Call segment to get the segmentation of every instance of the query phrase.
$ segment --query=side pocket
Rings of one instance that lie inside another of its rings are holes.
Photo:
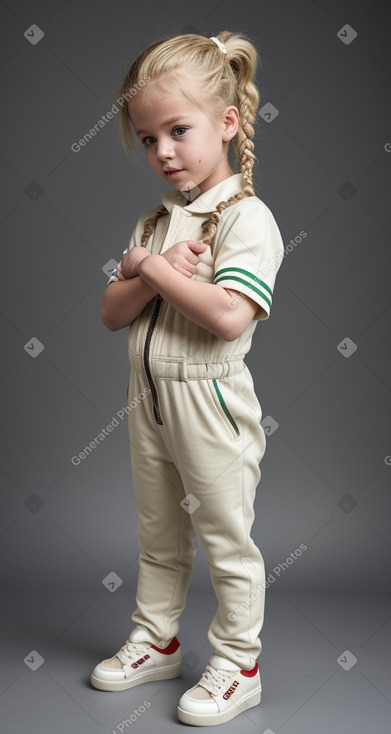
[[[240,436],[240,431],[236,423],[227,406],[219,386],[216,378],[213,378],[212,380],[214,388],[216,392],[218,399],[223,410],[234,430],[237,436]]]

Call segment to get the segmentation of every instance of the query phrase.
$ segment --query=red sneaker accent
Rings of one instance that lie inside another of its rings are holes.
[[[175,636],[166,648],[160,648],[152,644],[151,647],[155,650],[163,654],[164,654],[168,655],[173,653],[177,650],[180,645],[180,641]]]
[[[248,677],[252,677],[257,674],[258,668],[258,663],[256,663],[253,669],[249,671],[243,670],[240,671],[243,676]]]

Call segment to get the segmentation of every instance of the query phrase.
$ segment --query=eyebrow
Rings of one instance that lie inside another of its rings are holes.
[[[183,115],[179,116],[176,116],[166,121],[162,124],[163,127],[171,124],[179,120],[182,120],[189,119],[189,115]],[[138,135],[145,132],[144,130],[137,130],[136,133]]]

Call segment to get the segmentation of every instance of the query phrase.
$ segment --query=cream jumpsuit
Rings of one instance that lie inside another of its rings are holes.
[[[205,553],[218,606],[208,631],[208,639],[215,651],[209,662],[213,665],[221,655],[246,670],[252,669],[262,648],[259,633],[263,625],[265,569],[261,553],[249,534],[253,523],[255,491],[261,476],[259,465],[266,448],[265,434],[261,425],[262,410],[254,390],[253,378],[243,359],[251,346],[252,336],[258,321],[269,317],[275,278],[283,257],[283,244],[280,232],[271,211],[258,197],[246,197],[222,212],[214,242],[199,257],[198,272],[191,278],[235,290],[255,300],[259,306],[254,318],[242,335],[232,342],[225,341],[187,319],[157,294],[129,326],[128,353],[131,368],[128,387],[128,404],[134,406],[128,415],[132,474],[138,509],[139,570],[137,592],[137,607],[132,616],[135,626],[130,635],[132,641],[147,641],[164,648],[179,631],[179,618],[186,605],[186,597],[195,561],[194,534]],[[162,201],[170,213],[159,219],[147,246],[152,254],[164,252],[177,242],[187,239],[202,240],[201,223],[209,217],[219,202],[242,190],[244,182],[241,173],[232,175],[191,202],[176,189],[163,194]],[[128,249],[139,245],[145,221],[157,207],[141,215],[133,232]],[[150,390],[139,403],[131,403],[146,387]]]

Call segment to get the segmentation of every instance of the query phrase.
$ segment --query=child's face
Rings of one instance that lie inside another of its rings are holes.
[[[179,93],[168,89],[162,99],[145,95],[142,91],[129,101],[128,106],[129,115],[139,140],[144,145],[148,162],[156,173],[179,190],[188,190],[198,186],[197,196],[234,173],[228,164],[228,150],[229,140],[236,134],[238,126],[238,109],[233,106],[227,107],[219,124],[214,126],[206,114]],[[179,172],[170,174],[167,169],[174,169]]]

